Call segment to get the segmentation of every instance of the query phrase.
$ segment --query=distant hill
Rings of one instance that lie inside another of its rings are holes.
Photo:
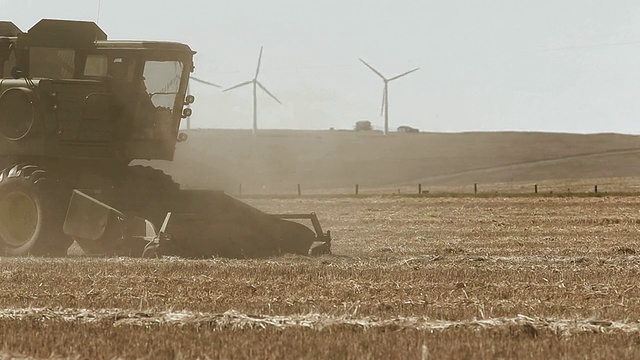
[[[179,144],[174,163],[153,163],[173,175],[183,186],[191,188],[221,189],[231,192],[237,191],[240,183],[247,192],[277,192],[283,189],[290,189],[298,183],[303,184],[305,189],[326,189],[350,187],[357,183],[368,187],[382,187],[421,183],[425,185],[456,185],[560,179],[571,178],[575,179],[640,176],[640,137],[616,134],[578,134],[519,132],[419,133],[395,133],[385,136],[379,132],[263,130],[256,137],[246,130],[192,130],[187,132],[189,141]]]

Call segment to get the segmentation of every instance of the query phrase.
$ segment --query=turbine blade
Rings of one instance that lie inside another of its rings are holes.
[[[257,67],[254,79],[258,79],[257,78],[259,74],[260,69],[261,61],[263,50],[263,46],[261,46],[259,56]]]
[[[252,83],[253,81],[254,80],[249,80],[247,81],[246,81],[236,85],[223,90],[223,92],[230,91],[230,90],[238,88]]]
[[[383,115],[385,106],[386,106],[386,92],[384,88],[383,91],[382,103],[381,110],[381,116]],[[385,87],[386,89],[386,84],[385,83]]]
[[[419,70],[421,68],[416,68],[401,74],[393,77],[388,80],[391,81],[407,75],[414,72]]]
[[[363,59],[359,58],[360,61],[369,68],[380,77],[384,80],[386,81],[387,79],[377,70],[365,61]]]
[[[219,88],[221,88],[221,86],[217,84],[204,80],[201,79],[193,76],[190,76],[190,79],[196,81],[196,82],[211,86]]]
[[[256,82],[260,88],[264,91],[276,101],[280,104],[282,104],[280,100],[279,100],[270,92],[258,81],[256,81]]]

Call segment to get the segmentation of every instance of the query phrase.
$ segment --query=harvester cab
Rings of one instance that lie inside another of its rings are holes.
[[[16,100],[21,108],[5,106],[0,109],[7,113],[13,108],[12,121],[5,121],[0,129],[5,137],[15,140],[39,131],[54,130],[52,136],[45,139],[45,148],[63,144],[70,156],[77,157],[76,151],[87,151],[87,146],[72,146],[67,144],[98,144],[95,157],[124,160],[135,159],[157,159],[172,160],[185,101],[193,101],[193,97],[185,97],[189,74],[193,68],[192,58],[194,53],[187,45],[167,42],[109,41],[105,33],[94,23],[72,21],[42,20],[26,33],[13,30],[15,37],[3,37],[0,41],[0,59],[4,64],[1,90],[5,92],[4,101]],[[14,142],[6,147],[25,149],[25,143]],[[28,150],[34,155],[43,155],[34,150]],[[34,117],[43,118],[36,125]],[[3,26],[9,29],[16,28],[11,24]],[[26,114],[14,114],[22,109]]]
[[[133,160],[173,160],[176,143],[187,139],[179,132],[181,120],[191,114],[190,104],[196,99],[186,93],[195,53],[186,44],[154,41],[113,41],[93,22],[54,20],[42,20],[25,33],[11,22],[0,22],[0,170],[0,213],[0,253],[12,255],[41,254],[57,255],[65,253],[74,239],[86,253],[140,256],[146,251],[193,257],[220,256],[244,257],[263,256],[290,252],[308,255],[313,244],[319,242],[313,253],[329,252],[331,236],[323,232],[314,214],[269,215],[221,192],[211,191],[180,190],[178,184],[160,170],[138,165],[130,165]],[[311,220],[313,230],[299,223],[285,220],[286,217]]]

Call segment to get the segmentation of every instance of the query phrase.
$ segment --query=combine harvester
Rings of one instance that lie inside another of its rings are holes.
[[[190,74],[193,70],[193,52],[188,45],[168,42],[131,41],[112,41],[94,22],[42,20],[25,33],[10,22],[0,22],[0,167],[0,209],[0,254],[17,256],[30,255],[64,256],[74,239],[87,254],[139,256],[175,255],[187,257],[265,257],[283,253],[304,254],[330,253],[331,235],[323,232],[315,214],[270,215],[218,191],[180,190],[178,184],[160,170],[131,164],[135,159],[173,160],[176,143],[187,140],[187,135],[179,133],[180,121],[192,114],[187,106],[195,101],[194,97],[186,94]],[[297,222],[293,220],[311,220],[313,230]]]

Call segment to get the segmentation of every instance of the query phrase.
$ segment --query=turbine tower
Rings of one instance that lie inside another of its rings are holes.
[[[278,103],[283,104],[268,90],[258,81],[258,77],[260,70],[261,60],[263,51],[263,47],[261,47],[257,66],[254,78],[251,80],[246,81],[226,89],[222,91],[224,92],[229,91],[246,85],[253,84],[253,126],[252,130],[253,134],[257,134],[257,88],[259,87]]]
[[[221,88],[222,86],[193,76],[190,76],[190,80],[209,86],[215,87],[217,88]],[[191,129],[191,124],[190,117],[191,116],[187,117],[186,122],[187,129]],[[187,87],[187,95],[190,95],[190,84],[188,84]],[[190,104],[186,106],[189,108],[192,106]]]
[[[382,103],[381,114],[384,113],[385,122],[384,123],[384,134],[387,135],[388,133],[389,108],[388,87],[389,82],[397,79],[419,70],[419,68],[415,68],[411,70],[395,76],[388,78],[384,76],[377,70],[372,66],[360,58],[359,60],[381,78],[384,82],[384,86]]]

